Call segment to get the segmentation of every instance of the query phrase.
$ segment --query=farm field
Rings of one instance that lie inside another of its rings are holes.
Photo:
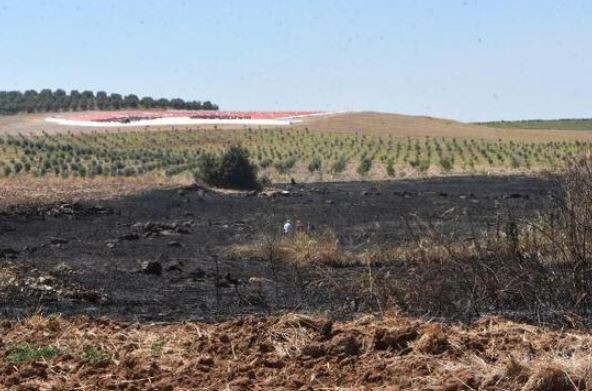
[[[0,385],[10,389],[32,389],[50,384],[60,389],[190,389],[200,386],[231,389],[325,387],[329,389],[391,388],[424,389],[540,389],[538,385],[591,381],[583,361],[589,353],[588,278],[565,267],[565,254],[578,253],[580,247],[570,247],[566,228],[557,208],[562,195],[559,185],[565,165],[590,152],[592,140],[587,132],[492,128],[428,118],[368,113],[350,113],[308,118],[301,123],[279,127],[201,126],[106,128],[71,127],[46,122],[39,115],[0,117],[0,323],[4,333],[0,345]],[[204,156],[219,155],[237,143],[247,149],[260,174],[271,179],[261,191],[234,191],[210,188],[193,178]],[[284,237],[282,227],[288,218],[304,230]],[[549,353],[550,344],[561,347]]]
[[[543,129],[523,129],[518,126],[514,127],[499,128],[471,123],[465,123],[453,120],[440,118],[375,112],[347,112],[324,116],[312,117],[301,123],[292,125],[295,128],[306,128],[340,133],[361,132],[376,135],[393,135],[393,137],[416,137],[421,138],[426,136],[465,139],[476,138],[495,141],[499,140],[532,142],[592,140],[592,134],[575,129],[564,128],[559,132],[551,126]]]
[[[555,171],[575,156],[591,151],[592,136],[585,132],[559,132],[520,130],[496,130],[440,120],[399,116],[389,117],[391,127],[368,120],[368,129],[356,126],[359,114],[337,114],[307,119],[301,124],[284,127],[199,127],[108,129],[89,129],[48,124],[50,129],[35,133],[21,132],[14,134],[0,132],[0,177],[53,178],[174,178],[191,177],[203,153],[218,154],[230,145],[239,144],[248,149],[261,174],[275,181],[284,182],[294,179],[299,182],[363,180],[379,180],[440,175],[479,174],[502,174]],[[437,124],[439,132],[422,127],[426,121]],[[349,125],[339,125],[345,119],[350,120]],[[413,126],[402,132],[404,126]]]
[[[186,322],[182,324],[127,324],[105,319],[95,321],[80,317],[72,319],[35,317],[3,324],[4,337],[22,344],[4,357],[11,365],[0,366],[0,373],[6,386],[16,389],[34,389],[41,385],[62,389],[127,389],[165,390],[224,389],[238,390],[257,389],[356,389],[461,390],[468,389],[497,390],[572,390],[572,384],[584,384],[590,380],[587,364],[591,353],[592,336],[577,330],[551,331],[498,318],[486,318],[468,327],[430,322],[422,322],[397,315],[375,318],[367,316],[348,322],[333,322],[322,316],[287,315],[267,318],[248,317],[215,324]]]
[[[510,121],[502,121],[478,123],[480,125],[497,128],[543,129],[566,130],[582,130],[587,131],[592,130],[592,119],[583,118],[581,119],[568,119],[546,120],[532,120]]]
[[[188,389],[207,386],[232,389],[325,387],[344,388],[464,389],[465,384],[485,389],[534,387],[539,384],[566,384],[589,381],[586,360],[590,353],[590,333],[581,329],[587,319],[554,311],[551,300],[536,310],[517,299],[530,291],[525,287],[503,291],[495,305],[479,280],[470,290],[472,259],[459,270],[448,253],[431,261],[425,248],[438,248],[427,233],[436,228],[452,243],[472,242],[506,228],[504,221],[510,213],[517,219],[532,217],[552,201],[555,187],[551,181],[530,177],[476,177],[393,181],[380,184],[361,182],[281,186],[282,195],[221,194],[194,185],[142,191],[121,197],[62,202],[50,198],[30,204],[5,204],[0,215],[0,294],[3,337],[0,349],[0,384],[9,389],[27,389],[50,385],[59,388]],[[287,217],[314,225],[317,231],[287,242],[278,232]],[[506,265],[495,272],[503,285],[515,277],[526,283],[532,271],[520,263],[505,274]],[[392,261],[380,248],[411,245],[409,254],[397,253]],[[537,293],[547,290],[534,280]],[[473,291],[475,303],[464,303]],[[530,325],[537,318],[540,326]]]
[[[1,3],[0,128],[0,391],[592,391],[592,153],[591,2],[399,1],[60,1],[27,0]]]

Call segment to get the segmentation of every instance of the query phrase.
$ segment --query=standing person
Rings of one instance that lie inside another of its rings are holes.
[[[288,235],[292,233],[293,229],[293,227],[291,223],[290,219],[287,219],[286,223],[284,224],[283,229],[284,235]]]

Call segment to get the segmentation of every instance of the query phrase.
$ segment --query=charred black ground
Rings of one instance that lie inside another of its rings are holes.
[[[315,266],[295,267],[278,261],[273,263],[226,257],[223,250],[228,245],[253,242],[265,234],[279,233],[281,225],[286,218],[313,224],[318,230],[326,226],[335,231],[341,244],[347,248],[357,249],[374,244],[405,241],[412,236],[417,218],[440,224],[453,235],[469,238],[496,224],[498,215],[531,213],[549,201],[552,184],[545,179],[526,177],[460,177],[423,180],[407,180],[375,184],[365,183],[315,184],[284,186],[286,193],[273,196],[249,195],[222,195],[195,188],[157,190],[137,196],[112,201],[12,207],[0,213],[0,265],[5,275],[0,287],[1,306],[0,316],[12,318],[37,312],[46,313],[105,315],[127,320],[216,320],[240,314],[264,314],[291,311],[327,313],[341,318],[358,312],[375,310],[373,303],[347,290],[342,283],[368,272],[365,267],[332,268]],[[385,274],[391,266],[376,269]]]

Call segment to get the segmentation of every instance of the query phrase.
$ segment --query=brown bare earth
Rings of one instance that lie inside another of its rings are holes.
[[[443,324],[393,315],[377,320],[369,316],[345,323],[298,315],[287,315],[279,317],[244,317],[222,323],[142,324],[117,323],[106,319],[91,321],[86,318],[34,317],[21,321],[3,322],[0,346],[0,384],[7,390],[257,390],[264,389],[339,390],[499,390],[552,391],[589,389],[592,381],[590,358],[592,351],[592,334],[588,331],[553,331],[496,318],[484,318],[469,326]],[[44,358],[35,358],[40,349],[45,349]]]
[[[456,121],[429,117],[369,112],[350,112],[306,118],[302,123],[292,125],[293,128],[308,128],[312,130],[338,132],[361,132],[372,134],[386,135],[391,134],[398,137],[447,137],[498,140],[497,139],[538,142],[583,140],[592,142],[592,132],[548,129],[544,130],[526,129],[504,129],[464,123]],[[51,134],[72,132],[77,133],[104,132],[112,132],[122,130],[118,128],[82,127],[60,125],[44,121],[51,113],[45,114],[26,114],[10,116],[0,116],[0,134],[39,134],[43,132]],[[129,131],[146,130],[157,131],[171,128],[171,126],[163,127],[131,127],[121,128]],[[231,126],[219,126],[219,128],[234,128]],[[189,126],[180,126],[179,128],[192,128]],[[198,128],[207,128],[206,125]]]
[[[0,209],[10,206],[65,202],[72,202],[113,199],[138,194],[156,189],[164,189],[189,184],[181,178],[151,177],[127,178],[107,178],[89,179],[73,178],[65,179],[53,177],[36,178],[26,177],[0,179]]]
[[[0,116],[0,134],[21,134],[25,135],[32,134],[39,134],[43,131],[50,133],[66,132],[69,130],[59,125],[47,122],[44,120],[51,114],[21,114],[17,115],[10,115]]]
[[[446,137],[503,140],[539,141],[544,142],[562,140],[592,140],[592,133],[580,131],[554,130],[503,129],[463,123],[458,121],[428,117],[369,112],[353,112],[326,116],[308,118],[305,122],[293,126],[302,128],[307,127],[312,130],[343,132],[360,132],[384,135],[392,134],[401,137]]]

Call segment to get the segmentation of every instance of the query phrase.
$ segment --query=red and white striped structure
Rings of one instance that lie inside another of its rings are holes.
[[[123,110],[121,111],[98,111],[66,113],[49,117],[47,121],[54,122],[65,125],[86,126],[118,126],[185,125],[197,124],[210,125],[285,125],[297,122],[306,117],[327,114],[323,112],[307,111],[281,111],[275,112],[253,111],[191,111],[169,110]]]

